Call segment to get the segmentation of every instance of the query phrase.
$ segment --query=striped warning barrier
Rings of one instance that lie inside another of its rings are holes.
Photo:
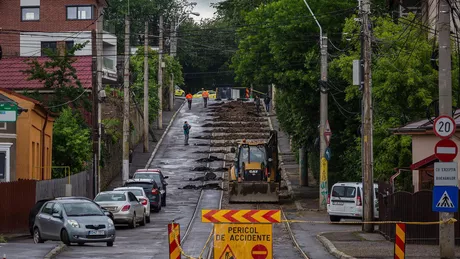
[[[395,227],[396,228],[395,235],[394,257],[396,259],[404,259],[405,257],[405,245],[406,241],[405,237],[406,231],[406,224],[402,223],[397,223]]]
[[[249,90],[250,89],[246,88],[245,93],[245,97],[248,98],[249,98]]]
[[[181,259],[180,242],[180,225],[176,223],[171,223],[169,224],[168,225],[168,229],[169,249],[169,259]]]
[[[281,214],[280,210],[202,210],[202,222],[205,223],[281,223]]]

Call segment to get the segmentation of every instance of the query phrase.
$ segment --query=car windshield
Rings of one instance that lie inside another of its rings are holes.
[[[127,191],[131,192],[136,196],[143,196],[143,192],[141,190],[137,189],[117,189],[117,191]]]
[[[90,202],[82,202],[80,203],[63,203],[63,206],[66,213],[68,217],[77,216],[102,216],[104,215],[99,207],[94,204]]]
[[[126,197],[124,193],[100,193],[95,199],[96,202],[100,202],[115,201],[126,201]]]
[[[126,186],[138,187],[142,187],[145,191],[146,189],[148,193],[149,192],[148,190],[152,191],[150,190],[153,188],[153,184],[151,183],[142,183],[136,182],[132,182],[130,183],[126,183]]]

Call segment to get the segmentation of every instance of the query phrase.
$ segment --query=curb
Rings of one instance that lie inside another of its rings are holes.
[[[145,169],[148,169],[152,162],[164,138],[168,132],[178,113],[183,107],[185,104],[185,100],[178,109],[173,115],[167,127],[163,133],[160,139],[157,143],[147,163],[145,167]]]
[[[288,195],[293,199],[294,199],[294,192],[293,192],[291,183],[284,169],[281,165],[284,164],[283,160],[281,155],[279,155],[279,162],[281,169],[281,175],[284,180],[286,183],[288,191]],[[300,203],[296,201],[295,202],[295,203],[297,210],[303,210],[303,209]],[[269,125],[271,130],[274,130],[270,115],[269,117],[268,115],[268,119]],[[278,145],[277,150],[278,148],[278,154],[282,154],[281,153]]]
[[[317,235],[317,239],[321,242],[328,252],[337,258],[342,259],[356,259],[356,258],[342,252],[337,249],[332,242],[327,239],[326,237],[322,236],[325,233],[329,233],[327,232],[322,232]]]
[[[67,246],[64,244],[62,243],[60,244],[54,248],[49,252],[45,255],[44,259],[51,259],[53,258],[63,251],[64,251]]]

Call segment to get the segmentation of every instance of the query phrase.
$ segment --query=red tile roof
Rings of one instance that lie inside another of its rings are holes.
[[[27,80],[28,75],[26,75],[21,71],[27,70],[29,67],[25,61],[31,57],[13,57],[11,58],[5,58],[0,60],[0,88],[5,89],[19,90],[36,89],[42,89],[44,84],[39,82],[38,80],[33,80],[31,81]],[[77,61],[73,62],[73,67],[76,69],[78,78],[84,88],[91,88],[92,84],[92,56],[77,56]],[[44,62],[48,59],[45,57],[37,57],[40,63]]]

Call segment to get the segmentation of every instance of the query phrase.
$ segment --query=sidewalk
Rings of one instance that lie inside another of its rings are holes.
[[[147,163],[151,156],[153,151],[158,143],[152,141],[150,136],[149,145],[149,152],[144,154],[143,149],[143,142],[138,143],[133,152],[132,157],[132,163],[130,163],[130,178],[136,170],[140,169],[144,169]],[[173,111],[163,111],[163,127],[161,130],[156,128],[156,121],[153,122],[154,134],[155,138],[159,141],[169,124],[173,116],[179,109],[184,102],[184,98],[177,98],[176,96]],[[122,175],[120,174],[111,182],[107,188],[109,190],[113,190],[114,188],[122,186]]]
[[[365,233],[357,231],[352,232],[332,232],[322,233],[318,235],[318,238],[328,251],[337,258],[394,258],[394,243],[386,240],[380,233]],[[439,245],[406,244],[406,258],[440,258],[439,253]],[[455,251],[456,257],[459,258],[460,254],[460,247],[456,246]]]
[[[269,116],[274,130],[278,131],[278,141],[280,160],[280,164],[283,174],[283,178],[286,182],[289,191],[298,210],[317,210],[319,203],[318,199],[319,195],[319,190],[315,180],[309,173],[308,178],[309,186],[300,186],[300,182],[299,165],[296,159],[294,152],[290,150],[290,143],[289,136],[284,132],[281,129],[275,112],[271,112]]]

